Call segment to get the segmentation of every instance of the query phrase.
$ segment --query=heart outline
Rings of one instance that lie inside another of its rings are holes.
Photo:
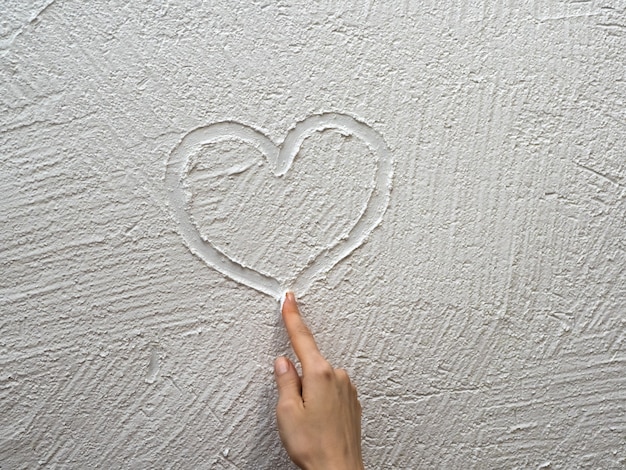
[[[203,239],[186,210],[183,182],[187,172],[191,153],[200,146],[219,141],[235,139],[248,143],[255,147],[265,156],[275,177],[281,177],[287,173],[304,140],[317,132],[334,129],[361,139],[378,158],[374,186],[367,201],[366,208],[345,238],[338,239],[315,255],[309,263],[291,278],[293,283],[289,288],[302,296],[318,276],[327,272],[363,244],[372,231],[381,223],[390,199],[394,169],[392,155],[381,135],[369,126],[346,114],[334,113],[325,113],[311,116],[299,122],[289,130],[281,143],[276,144],[260,131],[250,126],[233,121],[224,121],[197,128],[187,133],[170,153],[166,166],[165,180],[172,211],[182,237],[189,249],[209,266],[233,280],[279,300],[286,289],[277,279],[234,261],[209,241]]]

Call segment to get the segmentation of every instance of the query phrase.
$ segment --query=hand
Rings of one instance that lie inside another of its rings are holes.
[[[292,461],[301,468],[307,470],[344,470],[363,469],[361,450],[361,407],[357,397],[356,389],[352,384],[345,370],[333,368],[321,354],[310,331],[303,321],[298,309],[294,294],[289,291],[283,305],[282,314],[293,348],[302,366],[302,378],[293,364],[287,357],[278,357],[275,362],[275,374],[279,395],[276,413],[280,437]]]

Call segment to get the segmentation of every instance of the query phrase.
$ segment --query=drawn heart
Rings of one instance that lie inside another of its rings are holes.
[[[278,299],[288,287],[302,295],[319,275],[328,271],[363,243],[375,227],[380,224],[389,202],[393,176],[393,163],[391,155],[382,137],[369,126],[347,115],[335,113],[327,113],[312,116],[298,123],[290,130],[282,143],[277,145],[261,132],[249,126],[231,121],[219,122],[195,129],[186,134],[170,154],[166,169],[166,184],[172,211],[182,237],[189,249],[211,267],[238,282]],[[185,203],[184,182],[190,163],[190,158],[201,146],[229,139],[242,141],[255,147],[264,155],[273,171],[275,177],[282,177],[288,172],[304,140],[314,133],[335,129],[347,135],[352,135],[362,140],[377,157],[377,166],[373,189],[368,200],[366,209],[345,238],[336,240],[328,247],[319,253],[293,277],[293,285],[283,286],[278,280],[233,260],[214,245],[202,237],[187,211]]]

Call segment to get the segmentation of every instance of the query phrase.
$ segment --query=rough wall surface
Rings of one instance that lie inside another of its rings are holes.
[[[289,351],[272,291],[297,284],[303,312],[328,360],[352,373],[364,408],[364,454],[369,468],[622,468],[626,467],[626,3],[622,0],[560,1],[351,2],[229,1],[2,1],[0,30],[0,468],[291,468],[275,432],[272,359]],[[393,162],[393,187],[388,192],[389,172],[378,178],[384,154],[350,125],[314,129],[297,142],[289,139],[306,119],[331,119],[332,113],[346,115],[383,140]],[[217,131],[178,152],[186,136]],[[282,176],[276,170],[285,151],[294,158]],[[339,257],[334,250],[352,238],[354,245]],[[304,282],[303,269],[319,263]]]

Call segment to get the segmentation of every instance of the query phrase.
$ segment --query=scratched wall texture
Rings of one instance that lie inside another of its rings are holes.
[[[364,410],[364,450],[368,468],[428,469],[553,468],[626,468],[626,4],[623,0],[398,2],[366,1],[40,1],[3,0],[0,9],[0,468],[155,468],[292,469],[278,441],[273,412],[276,400],[271,367],[274,356],[290,352],[274,298],[226,276],[189,247],[170,197],[179,182],[183,208],[201,242],[245,267],[283,283],[345,238],[371,208],[380,156],[349,129],[316,131],[293,149],[297,154],[285,177],[276,177],[259,145],[227,135],[191,149],[178,181],[166,177],[172,153],[188,133],[223,120],[245,124],[278,145],[307,118],[336,113],[350,116],[383,138],[394,161],[393,185],[382,223],[358,232],[366,241],[338,263],[329,261],[300,295],[304,314],[332,364],[347,368],[358,386]]]

